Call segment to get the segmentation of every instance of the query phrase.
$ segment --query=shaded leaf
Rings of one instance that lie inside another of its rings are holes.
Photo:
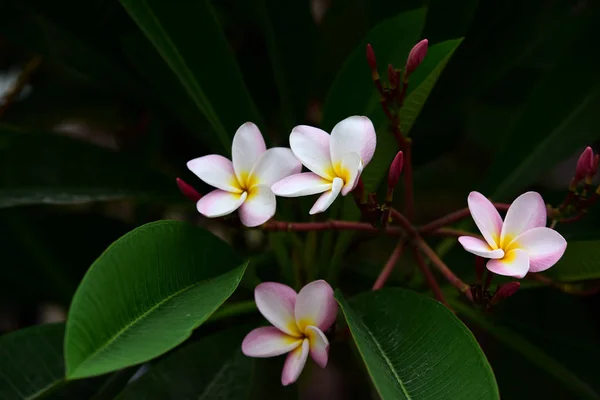
[[[111,245],[90,268],[76,292],[71,306],[67,324],[65,343],[65,353],[68,378],[76,378],[97,375],[150,360],[183,342],[199,326],[231,295],[241,280],[246,264],[222,241],[209,233],[182,222],[170,221],[160,221],[142,226],[124,236]]]
[[[6,126],[0,126],[0,207],[6,207],[30,204],[67,204],[91,201],[101,201],[125,198],[138,198],[142,200],[159,199],[179,199],[176,187],[170,178],[143,165],[121,154],[110,151],[82,142],[48,133],[30,133],[22,132]]]
[[[157,0],[136,1],[132,0],[120,0],[122,4],[178,77],[197,107],[207,119],[218,136],[225,151],[230,152],[232,137],[239,126],[248,121],[252,121],[260,125],[260,116],[245,85],[233,54],[211,7],[206,0],[181,3],[176,4]]]
[[[551,268],[542,274],[548,276],[557,281],[565,282],[600,279],[600,241],[569,241],[565,252],[562,258]]]
[[[490,366],[470,331],[442,304],[407,290],[397,289],[386,289],[359,295],[348,304],[338,290],[336,295],[357,346],[380,396],[384,399],[499,399],[498,389]]]

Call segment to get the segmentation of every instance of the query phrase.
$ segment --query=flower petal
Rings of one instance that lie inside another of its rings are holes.
[[[197,210],[206,217],[213,218],[219,217],[230,214],[239,208],[243,204],[247,197],[247,192],[239,193],[233,193],[217,189],[208,193],[208,194],[202,197],[197,203]]]
[[[502,219],[493,204],[484,196],[481,193],[473,191],[468,195],[468,205],[471,215],[480,231],[491,248],[495,249],[499,247],[499,241],[502,228]]]
[[[501,249],[492,250],[486,242],[477,238],[468,236],[462,236],[458,238],[458,240],[465,250],[471,253],[481,257],[492,259],[500,259],[504,257],[504,251]]]
[[[243,224],[248,227],[256,227],[266,222],[275,214],[276,208],[276,198],[269,186],[259,185],[251,188],[245,201],[241,206],[239,212],[240,219]]]
[[[290,135],[290,145],[291,149],[298,159],[311,171],[329,180],[333,180],[334,174],[330,156],[330,135],[319,129],[304,125],[294,127]]]
[[[291,351],[302,345],[302,338],[294,337],[288,335],[282,332],[278,329],[274,327],[261,327],[253,330],[247,334],[242,343],[242,351],[245,356],[263,358],[277,356]]]
[[[308,338],[311,358],[322,368],[326,367],[328,360],[329,343],[327,338],[323,332],[319,328],[312,326],[308,326],[305,331],[306,337]]]
[[[331,189],[332,183],[331,181],[327,180],[312,172],[303,173],[292,175],[274,184],[271,189],[277,196],[288,197],[296,197],[310,195],[324,192]]]
[[[286,386],[293,383],[297,380],[303,369],[307,360],[309,352],[309,343],[307,339],[304,339],[301,346],[298,347],[294,350],[289,353],[286,359],[283,369],[281,380],[282,385]]]
[[[521,234],[533,228],[546,226],[547,213],[545,204],[540,194],[536,192],[528,192],[521,195],[512,203],[507,212],[501,233],[500,245],[503,247],[508,245],[514,239]]]
[[[528,255],[530,262],[529,272],[538,272],[543,271],[551,267],[561,258],[565,251],[567,244],[566,240],[557,232],[552,229],[544,227],[539,227],[531,229],[520,235],[509,244],[509,248],[517,248],[525,251]]]
[[[305,332],[306,327],[311,326],[317,327],[323,331],[329,329],[334,322],[337,316],[337,304],[334,298],[333,291],[330,285],[325,280],[318,280],[310,283],[303,287],[297,295],[295,307],[295,316],[296,324],[301,331]]]
[[[257,126],[251,122],[247,122],[239,127],[234,136],[232,146],[232,156],[233,166],[236,175],[239,182],[244,185],[253,168],[266,150],[266,146],[261,133]]]
[[[362,160],[364,167],[372,160],[376,145],[376,135],[374,127],[370,119],[364,116],[352,116],[343,120],[335,125],[331,133],[331,159],[333,164],[342,162],[344,157],[350,153],[358,153]]]
[[[497,274],[507,276],[518,278],[523,278],[527,273],[529,269],[529,258],[526,252],[519,249],[508,251],[504,257],[505,258],[490,260],[486,265],[487,269]]]
[[[250,180],[253,185],[264,185],[271,186],[275,183],[291,175],[300,173],[302,166],[300,162],[289,148],[275,147],[264,152],[253,169],[250,175]]]
[[[297,294],[293,289],[286,285],[274,282],[263,282],[256,287],[254,293],[255,300],[257,307],[263,316],[273,325],[285,333],[298,337],[303,336],[297,327],[294,316],[294,310]]]
[[[208,155],[191,160],[187,163],[187,167],[204,182],[219,189],[234,193],[239,193],[243,192],[235,175],[232,162],[223,156],[217,155]]]
[[[363,169],[363,163],[360,156],[356,153],[348,153],[344,158],[341,164],[340,170],[338,175],[343,178],[344,185],[340,193],[344,196],[346,195],[356,187],[358,180]]]
[[[336,177],[333,181],[331,189],[322,194],[317,200],[309,212],[310,215],[326,211],[329,206],[333,203],[339,194],[343,185],[342,179]]]

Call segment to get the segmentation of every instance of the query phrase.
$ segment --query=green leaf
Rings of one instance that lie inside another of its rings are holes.
[[[557,281],[565,282],[580,281],[594,279],[600,279],[600,241],[596,240],[594,241],[569,241],[565,253],[555,266],[544,272],[543,275],[546,275]]]
[[[577,394],[577,398],[586,399],[600,399],[600,395],[594,391],[591,387],[571,371],[566,368],[558,361],[547,354],[539,348],[517,333],[509,328],[495,324],[461,301],[449,296],[447,298],[451,305],[458,313],[479,328],[484,330],[501,342],[520,353],[524,357],[562,383],[567,387]]]
[[[386,289],[359,295],[348,304],[341,293],[337,290],[336,295],[359,351],[381,399],[499,399],[498,389],[491,369],[486,358],[470,331],[443,305],[433,300],[403,289]]]
[[[49,133],[30,133],[19,131],[9,127],[0,125],[0,192],[0,208],[20,205],[49,203],[54,204],[65,204],[126,198],[138,198],[142,200],[159,199],[175,199],[179,197],[173,181],[168,177],[145,166],[123,155],[72,139]]]
[[[149,360],[180,344],[218,308],[234,291],[242,278],[246,265],[225,243],[208,232],[194,227],[186,223],[174,221],[160,221],[142,226],[124,236],[111,245],[90,268],[76,292],[68,315],[65,343],[65,356],[67,368],[67,375],[70,379],[98,375]]]
[[[72,382],[66,383],[64,373],[63,349],[64,323],[34,326],[1,336],[0,341],[0,399],[5,400],[30,400],[47,398],[51,393],[74,396],[62,398],[85,398],[84,393],[88,392],[88,388],[93,388],[96,384],[88,381]]]
[[[158,0],[120,0],[123,6],[153,44],[166,62],[177,75],[198,108],[206,117],[219,138],[224,150],[230,152],[232,135],[242,123],[252,121],[260,125],[258,112],[246,87],[232,51],[211,7],[206,0],[194,1],[175,4]]]
[[[121,400],[158,399],[247,399],[250,391],[254,376],[254,359],[244,356],[241,352],[241,343],[247,331],[236,329],[230,331],[220,332],[177,350],[150,368],[148,372],[125,389],[116,399]]]

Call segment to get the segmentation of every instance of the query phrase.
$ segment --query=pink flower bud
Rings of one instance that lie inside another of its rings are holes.
[[[176,182],[178,187],[182,194],[183,194],[189,199],[194,202],[198,202],[202,197],[202,195],[197,192],[193,187],[181,179],[180,178],[176,178]]]
[[[377,69],[377,64],[373,48],[370,44],[367,44],[366,55],[367,61],[370,69],[371,69],[373,80],[375,80],[379,79],[379,75]]]
[[[520,286],[520,282],[509,282],[509,283],[501,285],[496,292],[490,302],[491,305],[495,305],[504,299],[508,298],[516,293]]]
[[[428,47],[428,39],[424,39],[416,44],[411,50],[408,57],[406,65],[405,77],[408,78],[409,75],[420,65],[427,53]]]
[[[390,167],[388,178],[388,190],[392,190],[397,184],[401,175],[403,167],[403,152],[399,151],[393,160]]]
[[[577,163],[575,175],[575,180],[580,181],[588,175],[594,170],[594,157],[593,150],[588,145],[579,158]]]

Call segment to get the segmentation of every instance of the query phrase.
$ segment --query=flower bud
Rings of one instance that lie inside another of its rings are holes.
[[[377,69],[377,65],[375,56],[374,51],[371,45],[367,43],[366,56],[367,60],[370,70],[371,68],[372,76],[373,80],[379,80],[380,78]]]
[[[176,182],[178,187],[182,194],[186,196],[189,199],[194,202],[198,202],[201,199],[202,195],[197,192],[193,187],[181,179],[180,178],[176,178]]]
[[[504,299],[508,298],[516,293],[520,286],[520,282],[510,282],[499,286],[499,287],[490,302],[490,305],[495,305]]]
[[[593,169],[594,163],[594,157],[593,150],[588,146],[583,152],[580,156],[577,163],[575,175],[575,181],[579,182],[580,181],[591,173]]]
[[[428,39],[423,39],[412,48],[408,56],[404,76],[406,80],[414,70],[420,65],[427,53],[428,47]]]
[[[401,175],[403,167],[403,152],[399,151],[393,160],[390,167],[388,178],[388,190],[393,190],[397,184]]]
[[[593,159],[591,167],[586,177],[586,184],[591,185],[592,183],[593,178],[597,172],[598,166],[600,159],[600,155],[596,154]]]

